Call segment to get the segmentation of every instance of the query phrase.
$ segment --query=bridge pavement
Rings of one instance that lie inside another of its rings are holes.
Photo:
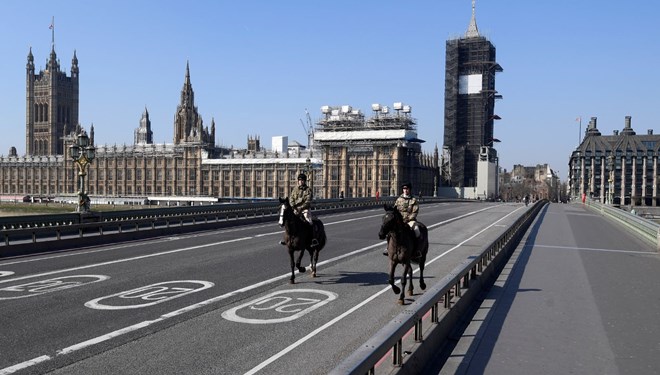
[[[444,350],[428,368],[428,373],[459,374],[659,374],[660,367],[660,257],[651,246],[638,240],[610,221],[578,204],[550,204],[543,209],[495,283],[462,333],[457,333],[452,347]]]

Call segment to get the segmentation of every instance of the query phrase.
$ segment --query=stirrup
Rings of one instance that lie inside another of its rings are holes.
[[[312,238],[311,245],[309,246],[314,247],[315,247],[319,245],[319,244],[318,240],[314,238],[313,240]]]

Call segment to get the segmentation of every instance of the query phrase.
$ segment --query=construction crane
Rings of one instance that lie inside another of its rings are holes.
[[[313,134],[313,127],[310,114],[309,113],[307,109],[305,109],[306,117],[306,122],[304,122],[301,118],[300,121],[302,126],[304,130],[307,137],[307,146],[308,150],[311,145],[311,141]]]

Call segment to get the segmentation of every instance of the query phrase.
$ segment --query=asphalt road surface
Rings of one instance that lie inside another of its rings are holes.
[[[227,229],[0,260],[0,374],[239,374],[265,373],[272,374],[326,374],[402,310],[387,282],[388,259],[382,255],[385,244],[377,236],[384,210],[375,209],[322,216],[329,242],[321,252],[317,278],[296,272],[296,284],[289,284],[290,266],[285,248],[278,244],[283,232],[277,223],[245,226]],[[527,209],[523,204],[479,203],[441,203],[422,205],[418,219],[429,227],[430,246],[425,273],[426,282],[431,286],[469,256],[479,253]],[[408,303],[421,294],[415,273],[415,296],[409,297]],[[306,254],[302,264],[310,264]]]

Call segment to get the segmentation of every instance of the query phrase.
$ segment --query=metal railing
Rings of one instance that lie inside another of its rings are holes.
[[[590,209],[601,214],[607,218],[609,218],[620,224],[630,232],[639,238],[646,241],[654,246],[659,253],[660,251],[660,225],[652,221],[636,215],[625,210],[607,205],[587,198],[585,205]]]
[[[125,240],[131,240],[203,230],[215,229],[236,225],[273,221],[279,213],[279,202],[275,200],[267,202],[219,204],[212,205],[156,208],[119,211],[99,212],[88,214],[77,213],[5,217],[0,218],[0,257],[68,248],[72,246],[87,246]],[[313,211],[317,214],[366,209],[376,207],[386,203],[392,204],[396,197],[387,197],[377,200],[373,198],[352,199],[314,200]],[[456,201],[445,198],[424,198],[421,203]]]
[[[447,338],[463,314],[485,286],[490,284],[496,277],[500,266],[506,262],[539,211],[548,202],[544,200],[538,202],[524,213],[516,222],[491,244],[478,256],[469,257],[465,262],[457,267],[403,311],[329,373],[334,375],[345,374],[375,374],[375,366],[391,350],[391,367],[383,368],[383,373],[392,373],[398,369],[407,373],[421,373],[423,367]],[[424,320],[427,315],[432,326],[425,332],[423,328]],[[404,339],[409,332],[413,333],[408,339]],[[404,367],[404,352],[406,362]]]

